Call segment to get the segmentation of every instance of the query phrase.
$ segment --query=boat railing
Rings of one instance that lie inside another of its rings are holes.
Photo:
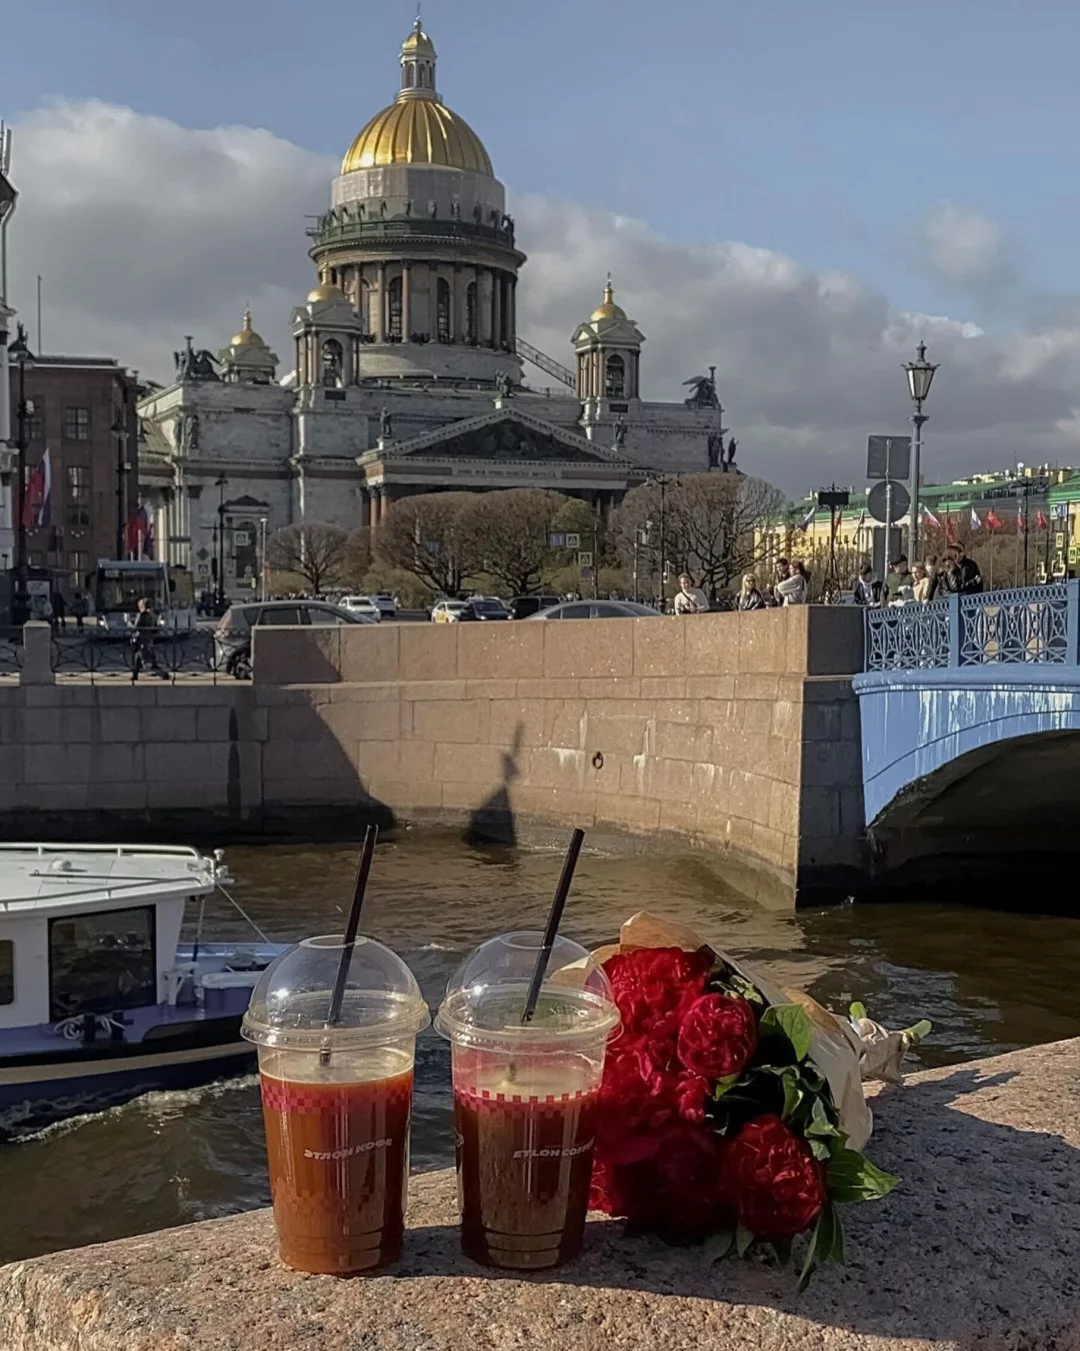
[[[94,854],[119,857],[161,857],[166,856],[205,860],[205,856],[192,846],[167,845],[153,846],[80,843],[16,842],[0,842],[0,854],[22,854],[33,853],[39,856],[70,854]]]

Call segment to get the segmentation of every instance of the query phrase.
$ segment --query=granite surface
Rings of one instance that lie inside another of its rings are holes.
[[[413,1179],[406,1258],[391,1276],[345,1281],[289,1273],[276,1260],[271,1216],[262,1211],[0,1267],[0,1347],[5,1351],[475,1351],[606,1351],[626,1347],[675,1351],[883,1351],[888,1348],[970,1351],[1079,1351],[1080,1331],[1080,1039],[916,1075],[875,1099],[877,1129],[870,1151],[876,1162],[902,1175],[902,1187],[884,1202],[846,1209],[849,1266],[820,1273],[805,1295],[796,1295],[793,1275],[731,1261],[709,1268],[699,1249],[673,1250],[654,1241],[626,1238],[617,1222],[591,1221],[584,1258],[559,1272],[523,1279],[482,1272],[458,1254],[453,1174],[435,1173]]]

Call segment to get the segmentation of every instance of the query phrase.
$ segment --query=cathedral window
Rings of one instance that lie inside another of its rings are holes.
[[[620,398],[625,397],[626,382],[625,365],[622,357],[616,353],[608,357],[605,364],[605,395],[609,398]]]
[[[437,337],[440,342],[449,342],[451,338],[451,299],[450,286],[444,278],[438,278],[436,286],[436,325]]]
[[[325,341],[322,346],[322,382],[325,386],[337,388],[342,386],[343,358],[343,350],[341,344],[335,339],[331,338]]]
[[[388,313],[387,334],[392,339],[401,341],[402,335],[402,279],[399,275],[390,281],[388,287]]]
[[[468,285],[466,292],[466,312],[465,316],[466,340],[471,343],[476,343],[478,339],[478,294],[476,281]]]

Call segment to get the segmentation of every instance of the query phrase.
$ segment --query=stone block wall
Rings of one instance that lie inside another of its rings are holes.
[[[125,683],[68,679],[47,685],[0,681],[0,836],[26,838],[96,820],[100,829],[121,836],[133,820],[264,830],[303,816],[431,820],[466,828],[478,836],[512,839],[521,828],[582,826],[597,838],[619,835],[649,848],[703,848],[726,856],[740,888],[768,903],[809,901],[849,889],[864,871],[858,711],[849,673],[861,665],[861,624],[854,610],[796,609],[675,618],[446,626],[409,624],[320,629],[257,629],[254,682]]]

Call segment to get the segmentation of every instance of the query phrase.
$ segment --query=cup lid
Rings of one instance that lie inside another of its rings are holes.
[[[450,981],[434,1022],[436,1032],[459,1044],[477,1046],[513,1043],[538,1049],[546,1043],[554,1049],[578,1038],[606,1038],[619,1026],[620,1016],[606,972],[584,947],[560,934],[554,943],[532,1021],[521,1023],[543,939],[541,932],[517,931],[494,938],[479,946],[461,965]]]
[[[415,1035],[430,1023],[429,1011],[413,974],[403,960],[389,948],[373,939],[358,936],[348,965],[340,1018],[332,1028],[327,1026],[331,1000],[344,947],[344,935],[327,935],[308,938],[283,953],[267,968],[255,988],[240,1031],[246,1039],[260,1045],[299,1050],[346,1049],[372,1046]]]

